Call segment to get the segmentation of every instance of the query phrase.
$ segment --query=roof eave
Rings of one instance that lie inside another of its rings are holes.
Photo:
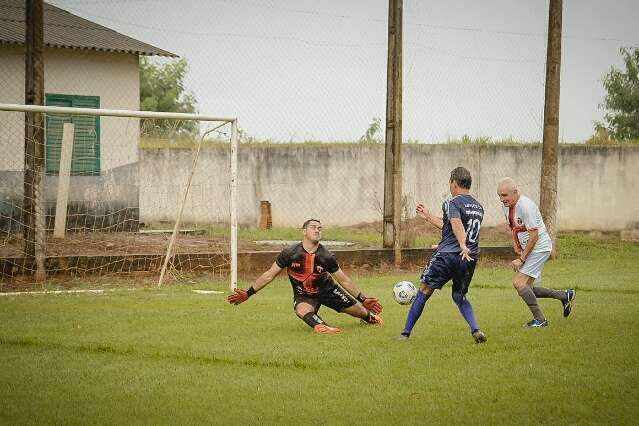
[[[157,51],[151,52],[132,50],[128,50],[108,48],[81,46],[74,46],[58,44],[45,43],[45,47],[72,50],[89,50],[93,51],[117,53],[128,54],[135,54],[145,56],[160,56],[174,58],[179,58],[179,55],[159,49]],[[5,40],[0,40],[0,45],[9,45],[24,46],[25,42],[20,42]]]

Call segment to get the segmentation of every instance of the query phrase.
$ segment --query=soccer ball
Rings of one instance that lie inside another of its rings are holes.
[[[402,305],[408,305],[412,303],[415,298],[417,294],[417,290],[413,283],[409,281],[400,281],[394,285],[393,290],[393,297],[396,302]]]

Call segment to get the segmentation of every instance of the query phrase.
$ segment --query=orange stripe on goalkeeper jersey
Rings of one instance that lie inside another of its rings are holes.
[[[312,285],[315,281],[314,267],[315,254],[305,254],[305,272],[309,273],[309,274],[303,283],[304,288],[307,292],[312,293],[316,293],[317,289]]]
[[[314,284],[317,280],[319,278],[320,274],[312,273],[312,274],[308,276],[306,280],[302,283],[304,288],[306,292],[311,293],[317,293],[318,291],[317,287]]]
[[[306,281],[314,272],[314,266],[315,254],[305,254],[304,265],[304,272],[300,274],[293,271],[289,268],[287,268],[288,275],[292,277],[301,282]]]
[[[294,272],[289,269],[287,270],[288,274],[288,275],[301,282],[305,281],[309,276],[311,274],[302,273],[302,274]]]
[[[304,288],[307,293],[313,293],[313,294],[318,292],[318,290],[313,284],[318,278],[322,276],[322,274],[312,273],[308,275],[298,274],[292,271],[288,271],[288,275],[300,283]]]
[[[315,268],[314,267],[315,254],[314,253],[312,254],[306,254],[305,257],[305,272],[311,274],[313,273]]]

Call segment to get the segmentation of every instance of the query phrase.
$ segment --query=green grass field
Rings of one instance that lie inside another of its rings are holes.
[[[482,328],[490,338],[485,345],[474,345],[464,322],[450,299],[450,287],[432,296],[409,342],[398,342],[393,339],[401,330],[408,308],[394,303],[390,296],[392,284],[401,279],[416,281],[418,271],[389,276],[357,275],[355,282],[369,294],[378,295],[384,304],[384,327],[364,326],[352,318],[324,309],[320,312],[329,323],[344,329],[340,335],[316,335],[293,314],[290,285],[282,277],[240,307],[226,304],[222,295],[198,295],[191,288],[225,289],[226,283],[208,281],[159,289],[117,290],[100,295],[73,295],[13,296],[0,298],[0,424],[130,424],[528,424],[636,424],[639,413],[639,286],[639,245],[620,242],[614,238],[593,239],[583,236],[565,236],[560,239],[561,258],[548,264],[543,278],[548,287],[577,287],[576,305],[570,319],[562,318],[560,302],[546,299],[540,302],[552,326],[532,331],[521,326],[530,318],[527,309],[510,286],[511,272],[504,267],[479,265],[469,296]]]

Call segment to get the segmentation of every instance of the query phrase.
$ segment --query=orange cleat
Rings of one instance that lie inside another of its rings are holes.
[[[335,327],[331,327],[325,324],[317,324],[314,328],[314,332],[321,334],[335,334],[340,332],[341,330],[340,329]]]

